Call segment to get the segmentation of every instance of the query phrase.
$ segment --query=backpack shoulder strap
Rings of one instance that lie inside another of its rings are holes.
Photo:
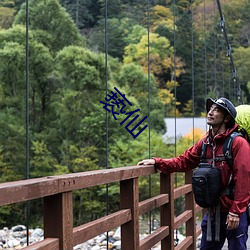
[[[225,159],[229,165],[229,166],[232,170],[233,164],[232,147],[232,143],[234,139],[238,136],[242,136],[242,134],[238,132],[234,132],[232,133],[227,137],[225,142],[223,146],[223,152]]]
[[[206,143],[202,142],[202,150],[200,158],[200,162],[205,162],[206,157],[207,145]]]

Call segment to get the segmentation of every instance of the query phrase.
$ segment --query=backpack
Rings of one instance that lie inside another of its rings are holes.
[[[201,162],[198,167],[193,173],[192,180],[192,184],[194,196],[196,202],[200,207],[207,208],[216,206],[218,204],[221,191],[220,178],[221,180],[221,172],[219,168],[213,167],[213,165],[209,163],[205,163]]]
[[[204,142],[202,146],[201,161],[197,169],[193,173],[192,180],[192,184],[194,196],[196,203],[200,206],[204,208],[208,208],[215,207],[219,203],[219,199],[223,191],[221,187],[221,169],[214,167],[212,163],[208,163],[205,158],[207,146]],[[238,132],[234,132],[229,135],[224,143],[223,147],[223,151],[224,157],[216,158],[215,161],[221,161],[226,160],[231,170],[233,166],[233,159],[231,151],[232,147],[232,143],[234,139],[238,136],[242,136],[242,134]],[[227,193],[230,198],[233,199],[233,189],[232,182],[230,182],[227,187]]]

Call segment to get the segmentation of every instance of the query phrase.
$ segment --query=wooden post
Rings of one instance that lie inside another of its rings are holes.
[[[160,211],[161,215],[161,226],[168,226],[169,228],[169,234],[166,238],[161,241],[161,249],[164,250],[173,250],[174,248],[174,181],[173,174],[166,175],[162,173],[160,175],[160,193],[163,194],[169,194],[169,203],[166,204],[162,206]]]
[[[72,192],[64,192],[66,193],[55,194],[57,195],[49,196],[44,198],[44,238],[59,238],[59,242],[60,250],[73,250],[73,222],[72,199]]]
[[[125,180],[120,182],[120,201],[121,209],[131,209],[131,212],[132,220],[122,225],[121,226],[121,249],[138,250],[139,250],[139,197],[138,178],[134,178],[134,179]]]
[[[192,210],[192,216],[186,223],[186,236],[191,236],[193,237],[193,241],[192,245],[187,249],[190,250],[196,250],[196,208],[195,210],[196,205],[193,194],[193,192],[191,192],[185,195],[185,210]],[[192,172],[186,172],[185,175],[185,183],[187,184],[191,184],[191,182]]]

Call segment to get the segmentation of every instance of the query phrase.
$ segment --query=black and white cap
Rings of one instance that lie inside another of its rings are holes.
[[[222,97],[221,98],[213,100],[214,99],[208,98],[206,101],[206,105],[207,113],[208,113],[212,105],[215,104],[219,106],[225,110],[231,115],[234,120],[235,120],[237,113],[237,112],[234,105],[226,98]]]

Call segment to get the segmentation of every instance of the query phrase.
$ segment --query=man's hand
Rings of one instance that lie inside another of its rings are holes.
[[[137,165],[154,165],[155,164],[155,160],[153,159],[147,159],[143,160],[137,163]]]
[[[226,225],[227,223],[227,229],[230,230],[236,229],[239,225],[239,220],[240,220],[239,216],[231,215],[230,212],[227,216]]]

